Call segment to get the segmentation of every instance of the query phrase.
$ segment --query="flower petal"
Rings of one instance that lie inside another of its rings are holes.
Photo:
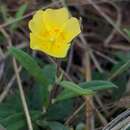
[[[47,27],[49,30],[53,28],[57,28],[62,27],[67,20],[68,20],[69,16],[68,10],[65,8],[61,8],[59,9],[47,9],[44,14],[44,17],[46,21],[46,23],[45,23]]]
[[[81,32],[80,27],[79,21],[75,18],[73,17],[71,17],[66,23],[63,29],[63,34],[64,32],[65,39],[67,43],[70,43],[73,38],[75,37]]]
[[[38,49],[42,47],[43,46],[47,48],[49,47],[47,46],[49,43],[48,39],[45,39],[39,36],[35,33],[30,33],[30,48],[34,49]]]
[[[70,46],[70,44],[53,43],[46,41],[43,40],[45,39],[40,39],[42,38],[36,36],[35,34],[31,33],[30,34],[30,48],[35,49],[33,50],[38,50],[48,54],[48,55],[58,58],[64,58],[67,54],[68,50]]]
[[[55,43],[51,48],[49,53],[47,53],[51,56],[58,58],[62,58],[66,57],[66,56],[71,44],[67,43],[69,44]]]
[[[32,32],[37,33],[41,33],[45,31],[44,20],[44,11],[40,10],[36,12],[33,17],[32,20],[29,21],[29,28]]]

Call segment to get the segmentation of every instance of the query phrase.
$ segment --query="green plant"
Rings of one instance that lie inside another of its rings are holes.
[[[64,122],[67,117],[74,111],[73,105],[74,101],[74,97],[76,97],[84,95],[94,95],[98,91],[115,87],[117,86],[108,81],[100,80],[94,80],[87,82],[82,82],[78,84],[73,83],[75,82],[63,80],[61,78],[57,77],[57,69],[55,65],[51,64],[47,65],[42,69],[38,64],[35,59],[23,51],[19,49],[13,47],[9,49],[10,54],[15,57],[22,67],[26,69],[26,70],[35,80],[33,85],[29,91],[26,95],[27,105],[28,103],[29,110],[33,124],[35,130],[39,130],[39,128],[55,130],[69,130],[69,128],[63,125],[62,122]],[[15,95],[10,96],[8,100],[0,105],[0,124],[1,124],[8,130],[20,130],[27,129],[26,123],[26,119],[23,112],[18,92],[17,91]],[[55,86],[59,86],[60,92],[51,98],[52,92]]]

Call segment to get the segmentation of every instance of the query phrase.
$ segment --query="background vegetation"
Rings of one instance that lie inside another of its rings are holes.
[[[0,125],[0,129],[15,130],[23,130],[28,129],[28,124],[26,120],[26,111],[21,101],[21,95],[26,99],[27,104],[34,130],[83,130],[86,128],[94,130],[100,130],[105,126],[113,119],[128,108],[129,108],[130,96],[130,75],[129,71],[130,65],[130,47],[129,42],[130,32],[128,31],[130,27],[130,0],[102,0],[98,1],[84,0],[69,0],[65,1],[61,0],[16,0],[0,0]],[[29,35],[28,22],[37,9],[56,8],[67,6],[73,16],[77,17],[80,21],[82,32],[73,42],[69,53],[67,57],[61,60],[52,58],[40,52],[34,52],[29,47]],[[24,95],[21,94],[20,88],[20,83],[22,86],[24,91]],[[13,58],[13,55],[16,59],[16,62]]]

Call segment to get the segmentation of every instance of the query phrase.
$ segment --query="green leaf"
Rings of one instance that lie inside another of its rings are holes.
[[[23,118],[23,114],[19,113],[15,113],[17,114],[14,114],[2,120],[0,120],[0,123],[8,130],[17,130],[26,129],[26,122]]]
[[[80,123],[76,126],[76,130],[84,130],[85,128],[85,124],[81,123]]]
[[[80,96],[78,95],[74,92],[67,89],[65,89],[61,92],[60,93],[55,99],[52,100],[55,102],[56,102],[60,101],[65,100],[76,97],[76,96]]]
[[[8,130],[18,130],[25,129],[23,130],[27,129],[26,122],[26,118],[24,112],[23,114],[23,110],[21,102],[19,95],[19,93],[15,93],[18,91],[14,92],[13,93],[13,94],[8,96],[5,101],[6,102],[0,103],[0,124]],[[26,98],[27,100],[28,108],[29,108],[32,121],[33,122],[35,122],[38,118],[42,116],[42,115],[41,111],[37,111],[30,105],[31,101],[31,100],[28,99],[29,94]],[[29,93],[25,93],[27,94],[28,94]],[[36,107],[36,102],[35,105]]]
[[[49,82],[49,84],[53,84],[54,83],[56,79],[56,75],[57,71],[56,65],[52,64],[48,64],[50,65],[46,65],[43,69],[43,74],[45,74]]]
[[[34,78],[35,76],[35,79],[39,81],[43,85],[47,87],[49,83],[48,82],[47,78],[46,77],[42,72],[42,70],[38,65],[37,63],[33,58],[23,51],[19,49],[13,47],[9,49],[10,54],[12,54],[20,63]]]
[[[58,84],[60,85],[66,89],[67,89],[77,94],[78,95],[88,95],[93,94],[93,91],[86,89],[81,88],[80,86],[70,81],[62,81]]]
[[[62,124],[58,122],[50,122],[49,121],[48,126],[51,130],[70,130]]]
[[[23,17],[24,14],[27,9],[28,5],[26,2],[25,4],[21,5],[15,15],[15,19],[19,19],[19,18]],[[15,22],[15,23],[11,25],[11,29],[13,29],[13,30],[17,28],[19,26],[19,22]],[[13,20],[14,20],[14,19],[13,18]]]
[[[94,81],[84,82],[79,84],[79,86],[83,87],[81,88],[86,88],[93,91],[98,91],[112,88],[117,88],[117,86],[111,82],[109,81],[96,80],[92,80]]]
[[[112,88],[117,86],[112,83],[108,81],[101,81],[99,80],[95,81],[97,80],[93,81],[85,82],[79,84],[79,86],[75,85],[74,83],[72,84],[73,83],[68,83],[68,80],[66,85],[66,81],[61,84],[62,86],[63,84],[65,89],[58,95],[54,101],[59,101],[64,100],[75,97],[75,96],[86,95],[90,95],[94,93],[94,91],[96,91]],[[77,94],[77,91],[80,89],[78,88],[82,89],[79,91],[84,91],[83,93]],[[72,91],[72,89],[73,86],[73,89],[78,89],[75,91],[76,90]],[[65,86],[68,85],[67,87]],[[69,89],[67,88],[70,87]]]
[[[91,95],[95,93],[91,90],[87,89],[84,89],[80,87],[80,86],[72,82],[68,81],[63,81],[58,84],[65,88],[56,98],[56,99],[53,100],[55,101],[59,101],[71,98],[78,96],[85,95]]]
[[[26,123],[26,119],[24,113],[20,112],[18,113],[12,114],[5,118],[1,120],[0,121],[0,122],[2,125],[3,126],[8,130],[16,130],[27,129]],[[41,116],[41,112],[37,111],[31,111],[30,114],[33,122],[34,122]]]
[[[42,127],[47,129],[48,128],[51,130],[68,130],[70,129],[66,127],[62,124],[58,122],[54,121],[39,121],[38,124]]]
[[[0,119],[3,119],[10,115],[14,115],[12,114],[20,112],[23,110],[21,102],[19,95],[19,93],[14,92],[12,95],[8,96],[7,97],[5,102],[1,103],[0,104]]]
[[[21,5],[15,15],[15,19],[16,18],[22,17],[27,9],[28,4],[26,3],[22,5]]]
[[[72,114],[75,108],[73,106],[74,100],[70,99],[69,100],[65,100],[61,102],[58,102],[54,104],[51,104],[48,109],[46,115],[47,120],[61,120],[59,121],[64,122],[68,116]]]
[[[49,82],[45,75],[43,74],[42,70],[37,63],[33,58],[23,51],[19,49],[13,47],[9,49],[10,54],[12,54],[20,63],[36,80],[37,82],[41,84],[44,92],[45,92],[44,95],[44,102],[47,107],[48,101],[48,90]]]
[[[45,93],[42,86],[39,84],[34,84],[33,88],[32,89],[32,94],[31,99],[32,103],[32,107],[38,109],[43,109],[43,105],[44,99],[43,101],[44,97],[44,93]],[[52,64],[49,64],[44,67],[42,72],[44,73],[42,74],[45,74],[48,80],[50,85],[49,86],[48,90],[51,91],[53,86],[55,85],[53,85],[56,79],[56,75],[57,71],[56,72],[57,68],[56,70],[56,65]],[[38,105],[35,105],[36,104]]]
[[[12,109],[10,104],[1,103],[0,106],[0,119],[2,119],[8,116],[9,115],[11,115],[15,113],[17,111]]]
[[[43,86],[42,85],[37,83],[36,85],[35,83],[33,87],[32,85],[32,90],[30,92],[30,98],[29,102],[31,106],[31,108],[35,109],[36,110],[43,110],[43,105],[45,101],[46,96],[45,98],[46,93],[45,95],[46,91],[47,90],[43,89]]]

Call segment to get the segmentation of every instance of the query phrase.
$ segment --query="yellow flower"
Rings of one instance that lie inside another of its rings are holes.
[[[30,34],[30,46],[32,49],[39,50],[46,53],[51,56],[59,58],[62,58],[66,56],[69,48],[71,44],[70,43],[74,37],[75,37],[81,32],[79,22],[76,18],[72,17],[69,16],[69,13],[66,8],[61,8],[59,9],[46,9],[45,11],[41,10],[37,11],[33,17],[32,20],[29,21],[29,27],[31,31]]]

